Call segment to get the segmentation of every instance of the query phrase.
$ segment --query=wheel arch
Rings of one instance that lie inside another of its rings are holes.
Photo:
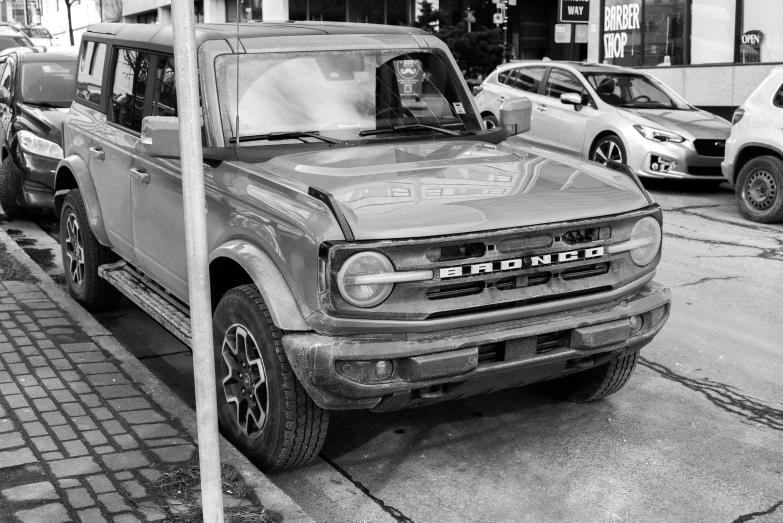
[[[65,197],[70,190],[79,189],[85,202],[90,227],[98,242],[107,247],[111,247],[106,230],[96,190],[86,162],[80,156],[69,156],[60,161],[56,170],[54,187],[55,191],[55,197],[54,208],[55,214],[59,217]]]
[[[232,240],[217,248],[210,256],[209,270],[213,311],[222,297],[232,288],[246,284],[255,284],[262,296],[270,312],[274,324],[280,329],[290,331],[308,331],[313,330],[307,323],[289,286],[269,256],[256,246],[240,240]]]
[[[589,158],[592,153],[595,147],[600,140],[607,136],[612,135],[616,137],[625,145],[625,143],[622,139],[618,133],[612,130],[604,130],[597,134],[592,141],[589,148],[587,153]]]
[[[736,155],[736,160],[734,166],[734,179],[731,181],[736,182],[742,169],[748,162],[756,157],[770,155],[783,160],[783,152],[773,146],[762,144],[750,143],[743,146]]]

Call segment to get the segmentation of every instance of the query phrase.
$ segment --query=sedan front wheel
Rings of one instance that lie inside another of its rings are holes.
[[[624,145],[620,138],[614,135],[607,135],[599,140],[593,147],[590,157],[591,160],[605,165],[610,161],[622,164],[627,164],[627,157]]]

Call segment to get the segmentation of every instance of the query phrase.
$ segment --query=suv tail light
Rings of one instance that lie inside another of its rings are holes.
[[[745,113],[744,109],[740,108],[739,108],[734,112],[732,120],[732,126],[736,124],[741,120]]]
[[[483,91],[483,87],[480,85],[473,87],[472,92],[473,95],[476,96],[481,92]]]

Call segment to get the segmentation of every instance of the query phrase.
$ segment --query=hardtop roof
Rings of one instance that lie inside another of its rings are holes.
[[[196,24],[196,47],[209,40],[228,40],[236,38],[237,34],[241,40],[254,38],[325,35],[365,35],[380,34],[409,35],[429,35],[426,31],[411,27],[356,23],[324,22],[281,21],[283,22],[258,22],[207,24]],[[163,52],[173,53],[173,27],[167,24],[100,23],[89,26],[83,36],[115,40],[142,48],[152,47]]]

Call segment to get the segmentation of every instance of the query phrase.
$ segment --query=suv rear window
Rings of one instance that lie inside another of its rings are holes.
[[[106,51],[106,44],[86,41],[82,46],[77,74],[76,94],[76,98],[90,102],[96,105],[100,103],[101,91],[101,87]]]
[[[111,121],[121,126],[140,133],[144,112],[145,98],[149,67],[150,57],[149,53],[123,48],[115,48],[113,62],[114,66],[113,87],[111,98]]]

